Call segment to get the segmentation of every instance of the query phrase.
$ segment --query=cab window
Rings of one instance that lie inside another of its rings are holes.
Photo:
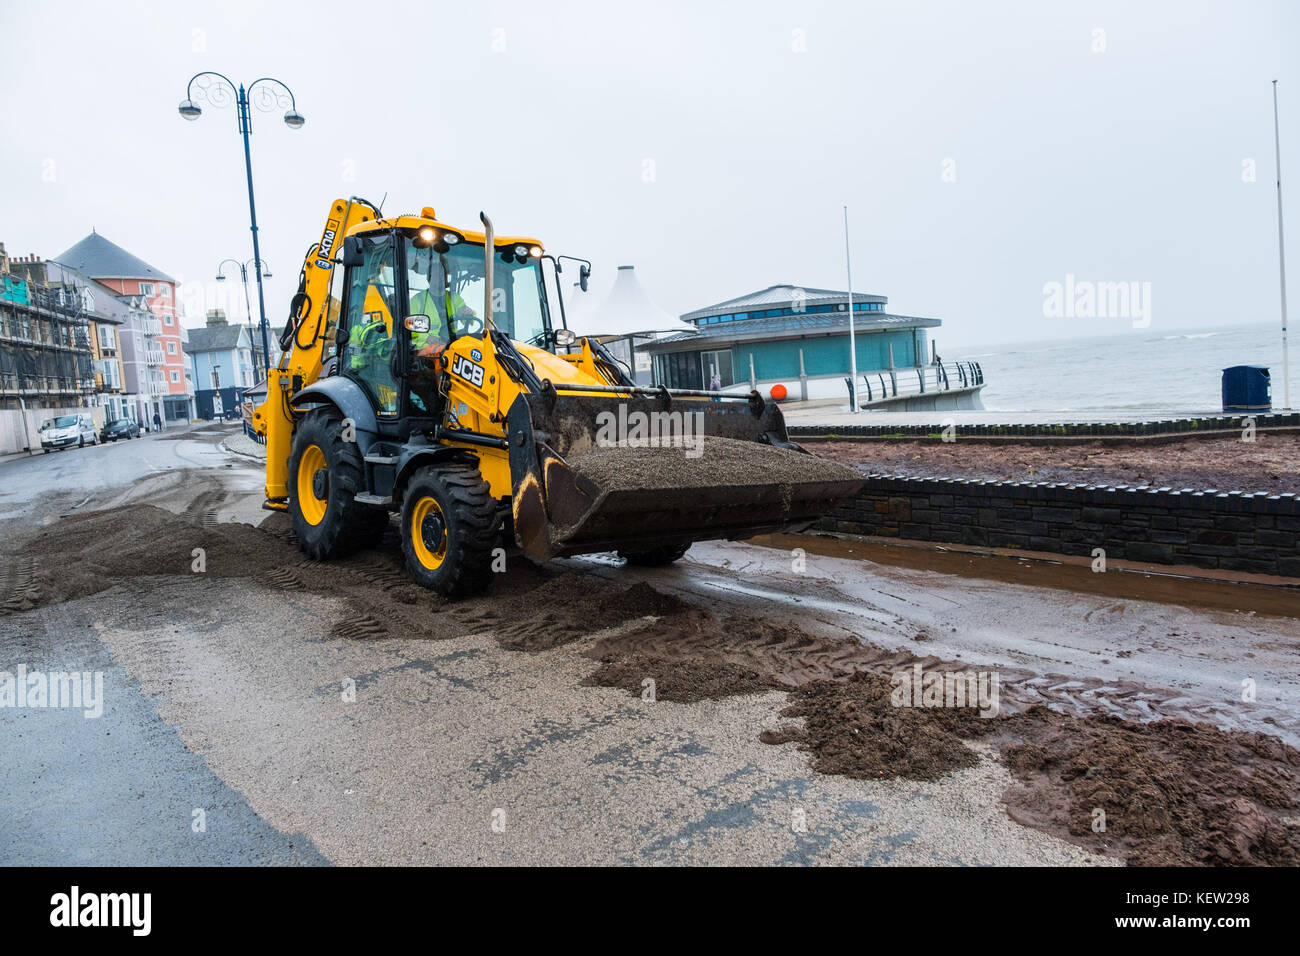
[[[392,367],[394,340],[394,317],[405,314],[398,303],[395,245],[390,233],[361,237],[363,264],[349,268],[346,293],[345,318],[347,334],[341,357],[341,367],[344,373],[356,379],[369,394],[378,414],[387,418],[398,414],[398,390]]]

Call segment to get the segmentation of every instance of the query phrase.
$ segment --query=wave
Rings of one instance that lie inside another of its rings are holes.
[[[1211,332],[1190,334],[1172,335],[1164,336],[1160,339],[1164,341],[1171,340],[1194,339],[1202,339],[1229,333],[1222,331],[1216,332]]]

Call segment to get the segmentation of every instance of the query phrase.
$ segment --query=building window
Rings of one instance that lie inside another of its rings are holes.
[[[213,389],[221,389],[220,376],[220,368],[213,368],[211,372],[211,380]]]
[[[153,283],[147,282],[139,282],[139,295],[147,297],[154,295],[154,288]]]
[[[113,330],[112,326],[106,325],[98,325],[99,344],[101,349],[115,349]]]
[[[171,383],[176,384],[180,382],[180,373],[176,370],[171,370],[170,373],[170,379]]]
[[[170,327],[173,325],[173,316],[170,314],[164,314],[164,324]]]
[[[173,355],[177,354],[176,342],[170,340],[166,342],[167,349],[167,353]]]
[[[700,356],[703,383],[706,388],[711,388],[714,376],[718,377],[722,389],[734,384],[731,350],[701,351]]]
[[[707,383],[701,374],[702,363],[698,352],[679,352],[656,356],[658,382],[671,388],[702,389]]]
[[[170,298],[171,294],[170,286],[162,283],[159,287],[159,295],[164,298]]]

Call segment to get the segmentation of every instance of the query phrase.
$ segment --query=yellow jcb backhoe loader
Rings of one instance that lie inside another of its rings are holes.
[[[333,202],[322,237],[309,249],[281,342],[284,357],[268,376],[266,401],[254,413],[254,427],[267,443],[265,508],[288,512],[302,549],[313,559],[329,559],[375,542],[398,511],[405,559],[415,581],[445,595],[469,594],[490,584],[495,550],[513,540],[532,559],[614,550],[635,564],[666,564],[682,556],[694,541],[802,528],[862,485],[853,473],[807,455],[788,440],[782,413],[755,393],[741,399],[699,391],[638,387],[629,373],[597,340],[576,338],[565,326],[559,280],[562,264],[531,237],[497,237],[485,214],[482,233],[440,223],[431,208],[387,219],[371,204],[357,197]],[[645,422],[695,423],[679,437],[704,437],[688,449],[646,438]],[[552,321],[542,262],[550,262],[561,322]],[[579,260],[584,289],[590,266]],[[333,278],[343,272],[337,300]]]

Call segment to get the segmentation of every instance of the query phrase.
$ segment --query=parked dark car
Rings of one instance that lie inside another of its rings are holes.
[[[139,425],[130,419],[120,418],[108,422],[101,431],[99,436],[101,441],[115,441],[119,439],[127,439],[138,438],[141,434]]]

